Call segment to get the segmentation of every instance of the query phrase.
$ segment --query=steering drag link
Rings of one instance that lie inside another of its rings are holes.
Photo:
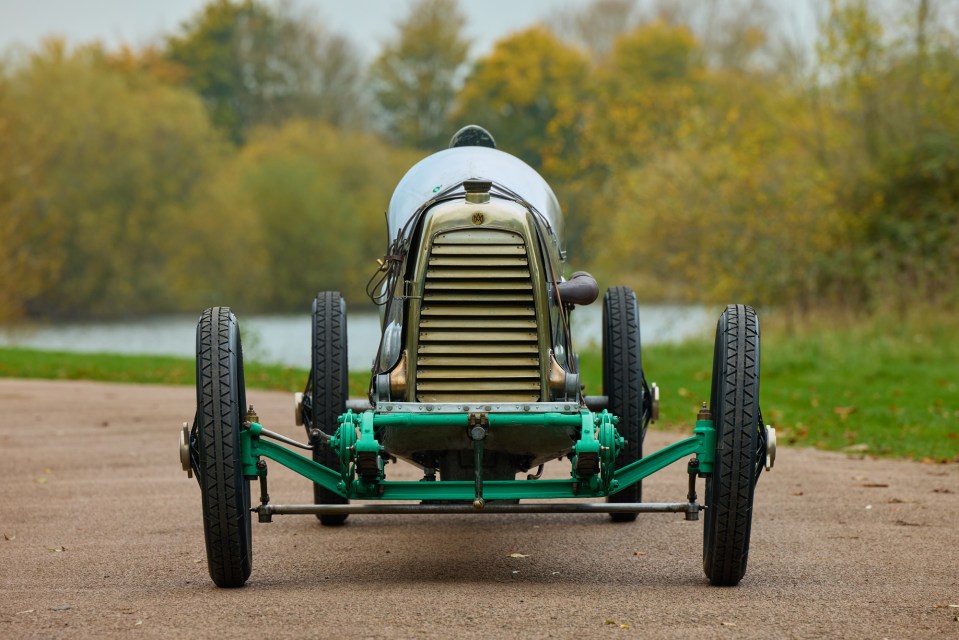
[[[256,435],[267,437],[284,443],[296,447],[307,450],[312,450],[315,448],[311,445],[302,443],[278,433],[269,430],[254,422],[247,421],[243,423],[243,427],[248,430],[251,429],[253,424],[257,424],[259,429]],[[314,430],[315,432],[319,430]]]

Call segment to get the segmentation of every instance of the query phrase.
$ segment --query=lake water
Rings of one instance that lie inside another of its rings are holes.
[[[74,323],[50,325],[29,325],[0,329],[0,345],[85,353],[153,354],[195,357],[196,317],[159,317],[144,320],[103,323]],[[245,359],[305,368],[310,366],[311,319],[308,313],[293,315],[252,315],[239,318]],[[645,305],[640,308],[642,339],[644,344],[678,341],[695,337],[710,337],[721,309],[695,305]],[[350,370],[364,370],[369,368],[375,355],[379,338],[379,318],[376,312],[360,311],[347,314]],[[601,343],[601,304],[597,302],[590,307],[578,308],[573,315],[573,339],[577,349]]]

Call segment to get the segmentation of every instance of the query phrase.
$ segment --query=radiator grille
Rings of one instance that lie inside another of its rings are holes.
[[[436,236],[430,250],[421,305],[416,381],[416,400],[423,402],[533,402],[541,400],[541,383],[534,294],[525,242],[520,235],[503,230],[471,229],[445,232]]]

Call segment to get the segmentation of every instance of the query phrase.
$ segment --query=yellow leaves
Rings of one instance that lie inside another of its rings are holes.
[[[465,21],[462,13],[454,0],[421,0],[411,5],[409,13],[397,24],[397,34],[387,42],[369,70],[374,96],[387,117],[389,135],[399,144],[434,149],[451,134],[445,130],[445,116],[449,113],[460,71],[467,59],[469,44],[463,31]]]
[[[607,242],[608,236],[598,232],[592,241],[592,254],[599,256],[601,276],[619,282],[625,273],[642,273],[647,298],[679,298],[721,302],[731,298],[747,299],[757,304],[774,303],[812,295],[818,263],[842,240],[840,218],[835,213],[833,175],[807,171],[816,161],[799,140],[807,135],[803,130],[794,134],[785,126],[794,106],[777,92],[779,88],[741,75],[727,83],[728,73],[701,76],[702,94],[690,82],[675,92],[670,87],[638,93],[634,105],[620,98],[596,110],[605,125],[592,131],[592,152],[612,175],[593,211],[603,211],[603,230],[617,229],[616,243]],[[781,122],[774,118],[785,101]]]
[[[839,416],[840,419],[843,423],[847,420],[849,416],[857,411],[857,408],[853,406],[837,406],[833,408],[833,413]]]
[[[740,110],[736,107],[731,107],[727,112],[725,118],[727,124],[731,124],[737,122],[740,118]]]
[[[768,41],[765,31],[755,26],[749,25],[751,26],[746,27],[743,36],[743,43],[746,48],[751,51],[759,48]]]
[[[0,220],[23,222],[4,243],[15,247],[11,256],[0,257],[0,269],[5,283],[18,282],[12,292],[49,314],[108,313],[142,313],[166,297],[164,277],[168,253],[175,241],[167,234],[169,222],[184,206],[212,163],[218,161],[219,138],[208,122],[200,99],[189,91],[169,87],[144,74],[133,81],[128,72],[104,63],[103,52],[91,47],[68,51],[55,45],[39,52],[8,76],[9,99],[0,100],[0,120],[18,123],[0,143],[13,151],[11,157],[0,151],[0,175],[21,174],[0,193]],[[17,261],[17,255],[25,251],[33,256],[28,262]],[[9,158],[28,171],[10,171]],[[0,293],[0,300],[7,301],[10,291]]]
[[[603,624],[606,626],[615,626],[621,629],[630,629],[631,625],[628,623],[619,623],[613,620],[609,619],[605,619]]]
[[[536,26],[501,39],[487,56],[480,60],[458,96],[452,119],[456,122],[480,121],[491,130],[501,146],[538,168],[544,164],[544,156],[565,160],[574,161],[579,154],[569,154],[566,144],[575,134],[574,130],[581,116],[580,110],[591,94],[591,82],[588,72],[588,59],[583,53],[563,42],[543,26]]]
[[[266,127],[253,131],[249,143],[211,178],[188,223],[194,236],[203,238],[187,245],[193,249],[208,249],[190,255],[183,274],[182,289],[194,290],[218,284],[225,298],[264,308],[297,308],[305,291],[315,288],[338,289],[358,304],[365,299],[364,289],[374,257],[383,254],[383,209],[397,180],[421,155],[392,147],[370,134],[342,131],[317,121],[293,120],[280,127]],[[244,246],[244,260],[233,260],[233,247]]]
[[[622,84],[649,83],[661,83],[688,79],[698,63],[697,54],[700,48],[698,41],[689,28],[684,25],[670,25],[662,20],[640,26],[634,30],[619,37],[614,44],[609,63],[609,68],[613,74],[619,73]]]

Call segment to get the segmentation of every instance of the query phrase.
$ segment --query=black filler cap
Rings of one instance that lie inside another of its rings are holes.
[[[477,146],[495,149],[496,145],[495,141],[491,134],[484,128],[478,125],[470,124],[462,128],[454,134],[450,141],[449,148],[472,146]]]
[[[488,193],[492,186],[492,181],[476,179],[470,179],[463,182],[466,193]]]

